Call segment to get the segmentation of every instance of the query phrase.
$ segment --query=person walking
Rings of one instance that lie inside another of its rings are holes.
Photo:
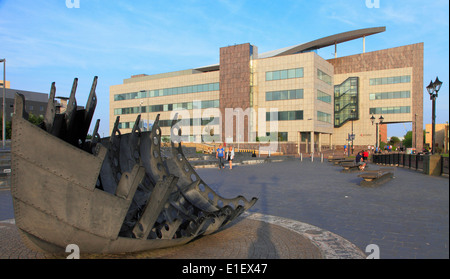
[[[223,158],[224,160],[224,150],[221,144],[220,144],[218,149],[216,151],[216,159],[218,159],[219,168],[220,170],[223,166],[224,168],[224,164],[222,160]]]
[[[231,171],[232,168],[232,161],[234,158],[234,156],[235,154],[232,146],[231,145],[226,153],[226,157],[229,163],[229,167]]]

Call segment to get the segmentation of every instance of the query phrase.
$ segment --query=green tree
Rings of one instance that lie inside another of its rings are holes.
[[[30,113],[28,121],[35,125],[40,125],[44,120],[43,116],[37,116]],[[11,139],[11,132],[12,126],[11,121],[6,121],[5,125],[5,129],[6,139]],[[2,131],[3,127],[3,124],[2,117],[0,117],[0,128]],[[1,134],[0,139],[3,139],[3,135],[2,136]]]
[[[6,121],[5,125],[5,129],[6,139],[10,139],[11,137],[11,121]],[[0,117],[0,128],[2,132],[3,130],[3,121],[1,115]],[[1,140],[3,140],[3,134],[1,134],[0,137]]]
[[[35,125],[39,125],[44,121],[44,117],[42,116],[38,116],[31,113],[29,115],[29,122],[33,123]]]
[[[404,147],[407,148],[411,148],[412,146],[412,131],[408,131],[404,137],[404,140],[402,142]]]
[[[392,136],[389,141],[389,144],[393,146],[397,145],[400,141],[400,139],[398,137],[394,136]]]

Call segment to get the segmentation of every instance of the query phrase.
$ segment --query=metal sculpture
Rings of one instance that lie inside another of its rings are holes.
[[[11,186],[16,224],[25,243],[32,249],[53,253],[63,252],[67,245],[76,244],[83,253],[112,253],[135,252],[184,244],[202,235],[210,234],[222,228],[255,203],[257,198],[248,200],[241,196],[231,199],[220,197],[201,179],[184,156],[180,142],[171,142],[171,156],[164,159],[161,155],[161,132],[158,114],[151,131],[141,131],[139,127],[140,114],[137,118],[131,133],[122,135],[118,127],[120,121],[117,116],[110,138],[100,138],[98,133],[99,119],[95,125],[92,141],[85,140],[95,110],[97,99],[95,91],[97,80],[95,76],[86,106],[82,109],[78,108],[75,94],[78,81],[75,77],[66,112],[57,114],[55,98],[56,86],[52,84],[44,121],[39,127],[27,121],[28,115],[25,109],[25,98],[16,93],[12,135],[12,173]],[[177,127],[177,117],[174,118],[171,129],[172,137]]]

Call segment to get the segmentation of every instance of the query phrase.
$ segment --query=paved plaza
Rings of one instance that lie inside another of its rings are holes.
[[[386,183],[376,187],[360,187],[358,173],[340,173],[342,168],[316,159],[313,163],[309,159],[272,163],[233,166],[233,170],[212,168],[199,168],[197,171],[204,181],[221,196],[231,198],[241,194],[247,198],[258,197],[258,202],[233,226],[219,233],[199,239],[183,247],[178,247],[136,255],[128,255],[127,258],[167,258],[187,257],[197,258],[327,258],[340,257],[332,253],[342,251],[343,258],[354,257],[360,259],[369,244],[376,244],[379,248],[379,254],[381,259],[449,258],[449,179],[444,177],[433,177],[403,168],[394,168],[394,178]],[[17,253],[16,257],[20,258],[21,249],[17,248],[21,245],[13,220],[14,216],[10,190],[0,190],[0,226],[0,240],[13,246],[11,253]],[[44,258],[43,254],[27,252],[24,258]],[[227,239],[231,245],[224,245],[223,239]],[[379,167],[371,164],[369,169],[376,169]],[[329,251],[327,245],[336,248]]]
[[[255,196],[260,199],[249,211],[283,217],[303,222],[337,234],[348,240],[364,251],[369,244],[378,244],[381,258],[400,259],[449,258],[449,179],[444,177],[434,177],[403,168],[394,167],[394,178],[383,185],[371,188],[358,186],[361,178],[357,177],[358,173],[341,173],[342,167],[332,165],[326,161],[322,163],[316,158],[313,163],[308,159],[286,162],[233,167],[233,170],[199,169],[198,173],[206,183],[223,197],[234,197],[238,192],[249,198]],[[369,169],[376,169],[380,167],[370,164]]]

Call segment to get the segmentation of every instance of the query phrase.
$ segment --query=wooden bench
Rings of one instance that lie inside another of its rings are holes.
[[[358,177],[364,178],[363,179],[360,183],[361,186],[372,186],[379,185],[388,181],[393,178],[393,169],[391,168],[381,168],[377,170],[372,170],[364,171],[364,173],[358,175]]]

